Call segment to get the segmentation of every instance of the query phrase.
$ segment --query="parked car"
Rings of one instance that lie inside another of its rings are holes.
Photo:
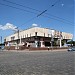
[[[70,51],[75,51],[75,47],[71,47],[67,50]]]

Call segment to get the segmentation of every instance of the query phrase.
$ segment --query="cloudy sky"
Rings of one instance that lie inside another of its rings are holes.
[[[0,36],[4,37],[3,38],[9,35],[14,33],[14,29],[18,27],[21,31],[23,28],[23,30],[31,27],[32,26],[37,26],[41,27],[39,26],[46,28],[46,27],[49,28],[55,29],[61,31],[70,33],[74,34],[74,2],[75,0],[0,0]],[[47,10],[46,12],[39,16],[38,15],[43,11],[44,11]]]

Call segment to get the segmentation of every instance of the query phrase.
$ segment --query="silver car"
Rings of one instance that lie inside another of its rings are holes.
[[[75,45],[74,47],[71,47],[67,50],[70,51],[75,51]]]

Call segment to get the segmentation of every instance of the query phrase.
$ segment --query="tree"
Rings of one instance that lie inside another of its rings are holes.
[[[71,45],[75,46],[75,41],[71,40],[72,41],[67,42],[67,44],[71,44]]]

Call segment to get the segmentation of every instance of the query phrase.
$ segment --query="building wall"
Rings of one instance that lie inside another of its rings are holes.
[[[19,32],[19,38],[26,38],[30,37],[35,36],[35,32],[37,32],[37,36],[44,36],[45,33],[45,37],[48,37],[49,32],[48,34],[48,32],[49,30],[45,28],[33,27],[35,28],[32,28],[22,31]],[[18,39],[18,33],[16,33],[14,34],[9,36],[5,38],[7,42],[8,41],[11,41],[11,37],[14,37],[15,36],[14,40]]]
[[[45,45],[43,45],[43,42],[51,42],[52,41],[52,37],[53,37],[53,39],[57,39],[57,43],[61,39],[61,40],[64,39],[64,40],[68,40],[73,38],[73,35],[69,33],[61,32],[60,31],[57,31],[52,29],[48,29],[48,28],[33,27],[33,28],[30,28],[26,30],[23,30],[23,31],[19,31],[19,33],[17,32],[17,33],[13,34],[5,38],[5,44],[7,42],[9,44],[10,41],[11,45],[14,45],[14,44],[17,45],[17,43],[19,41],[20,44],[19,45],[24,45],[25,42],[27,42],[27,45],[32,44],[33,46],[36,46],[36,41],[41,43],[40,45],[41,47],[44,47]],[[31,39],[33,39],[34,42],[31,42],[30,43],[28,41],[26,41],[26,39],[28,40],[29,39],[29,41],[32,41]],[[46,41],[47,37],[49,40]],[[37,35],[36,35],[36,32],[37,32]],[[36,39],[36,37],[39,37]],[[17,39],[20,39],[17,41]],[[37,39],[40,39],[37,41]],[[6,46],[8,45],[6,44]],[[18,35],[19,35],[19,38]],[[63,38],[61,39],[61,38]],[[41,40],[42,39],[42,40]],[[44,39],[45,39],[45,40]],[[53,40],[54,41],[54,40]]]
[[[73,37],[73,35],[69,33],[62,32],[62,38],[65,39],[72,39]]]

